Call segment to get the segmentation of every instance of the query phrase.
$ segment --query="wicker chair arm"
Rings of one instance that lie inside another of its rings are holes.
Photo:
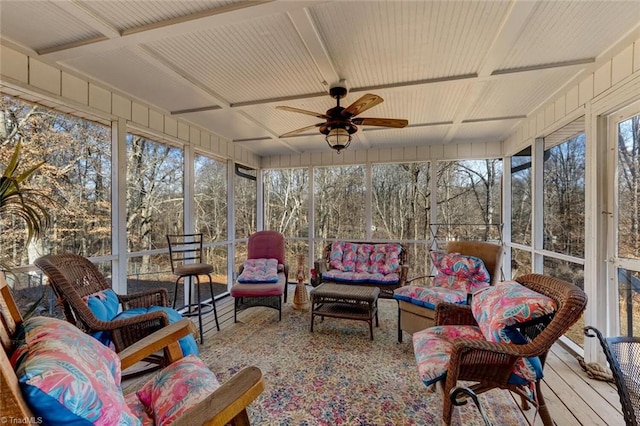
[[[444,302],[436,304],[435,315],[435,321],[436,325],[468,325],[477,326],[477,323],[468,305],[461,305]]]
[[[264,384],[261,370],[253,365],[243,369],[228,380],[206,398],[194,407],[186,412],[172,424],[176,426],[189,426],[197,424],[208,425],[224,425],[228,424],[241,425],[249,425],[249,419],[245,408],[257,398],[264,389]]]
[[[124,310],[141,307],[159,306],[168,307],[168,291],[164,288],[157,288],[149,290],[130,294],[118,295],[118,299],[122,305]]]
[[[162,311],[155,311],[127,318],[107,321],[96,320],[90,324],[92,331],[109,331],[123,329],[123,332],[131,333],[131,328],[136,327],[141,329],[169,325],[169,319],[167,314]]]
[[[168,357],[167,362],[173,362],[183,357],[182,353],[178,340],[190,334],[195,335],[197,332],[193,323],[187,319],[183,319],[160,329],[145,337],[118,353],[121,363],[122,370],[132,366],[138,362],[155,353],[164,349]]]
[[[472,351],[476,352],[473,357],[475,359],[480,359],[487,356],[491,356],[495,362],[497,359],[490,354],[506,357],[524,357],[540,355],[539,351],[534,351],[530,348],[527,348],[528,345],[519,345],[507,343],[492,342],[484,340],[461,338],[457,338],[452,341],[453,349],[452,354],[458,351],[465,352]],[[486,360],[476,362],[479,364],[486,364]],[[485,352],[484,356],[480,353]]]
[[[431,275],[425,275],[423,276],[413,277],[406,280],[406,284],[409,285],[413,283],[414,281],[423,280],[429,280],[429,281],[435,276]],[[426,285],[428,285],[430,284],[428,281]]]
[[[409,265],[408,264],[404,264],[400,266],[399,282],[398,285],[399,287],[404,286],[409,284],[410,282],[408,278]]]

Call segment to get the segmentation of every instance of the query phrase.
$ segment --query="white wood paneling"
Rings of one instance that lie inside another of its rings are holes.
[[[569,90],[566,95],[566,107],[565,112],[570,112],[577,108],[579,105],[578,97],[579,95],[579,86],[575,86],[570,89]]]
[[[133,102],[132,107],[132,121],[147,127],[149,126],[149,108],[136,102]]]
[[[111,113],[111,92],[99,86],[89,83],[89,105],[92,107],[105,112]]]
[[[612,61],[612,70],[611,81],[612,85],[616,84],[633,73],[633,45],[631,45],[614,57]]]
[[[174,137],[178,137],[178,121],[175,119],[171,117],[165,115],[164,118],[164,132],[169,135]]]
[[[593,74],[589,74],[585,79],[580,82],[579,87],[579,105],[585,105],[589,100],[593,98],[594,94],[594,78]]]
[[[60,95],[61,91],[61,71],[48,64],[42,62],[38,60],[31,58],[29,62],[29,69],[30,75],[29,82],[34,86],[47,91],[53,94]]]
[[[29,70],[28,62],[29,60],[28,56],[6,47],[2,47],[0,65],[0,74],[3,76],[14,79],[20,82],[26,83],[28,82]]]
[[[180,122],[178,122],[178,138],[183,140],[185,141],[189,141],[189,135],[190,135],[189,131],[189,127],[186,123]]]
[[[611,62],[607,62],[597,69],[594,75],[594,95],[596,96],[603,92],[611,87]]]
[[[131,120],[132,108],[132,101],[120,95],[114,93],[112,96],[112,113],[127,120]]]
[[[61,80],[61,93],[62,97],[67,98],[84,105],[88,105],[89,100],[88,89],[88,85],[87,81],[62,71]]]
[[[164,132],[164,119],[163,114],[159,112],[149,108],[148,115],[149,122],[148,126],[152,129],[162,132]]]

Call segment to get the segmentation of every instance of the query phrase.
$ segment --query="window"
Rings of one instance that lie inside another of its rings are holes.
[[[308,237],[308,203],[309,177],[308,169],[278,169],[265,171],[264,178],[265,228],[279,232],[288,237]]]
[[[511,159],[511,241],[522,245],[531,246],[532,202],[532,163],[531,148],[530,146],[515,154]]]
[[[195,155],[194,174],[194,228],[196,232],[203,233],[205,242],[216,241],[224,241],[228,240],[227,215],[227,168],[226,163],[201,155]]]
[[[441,248],[441,243],[452,239],[471,240],[502,241],[501,234],[501,192],[502,162],[499,158],[485,160],[470,160],[438,163],[438,211],[436,232],[434,236],[438,241]]]
[[[235,179],[235,192],[234,196],[235,204],[235,238],[246,238],[257,230],[257,174],[256,170],[244,167],[236,164]],[[246,258],[246,249],[244,252]]]
[[[32,241],[25,250],[26,241],[24,225],[18,218],[3,214],[0,221],[4,263],[16,266],[30,264],[39,256],[47,253],[76,252],[90,257],[111,254],[111,129],[105,125],[57,112],[48,108],[26,102],[12,97],[5,96],[0,99],[0,109],[3,137],[0,149],[0,162],[6,165],[18,141],[22,140],[22,145],[19,170],[23,171],[44,160],[44,164],[27,184],[45,193],[51,200],[49,207],[52,226],[39,241]]]
[[[364,166],[335,166],[331,167],[319,167],[314,170],[315,210],[315,237],[322,239],[363,239],[365,235],[365,191]]]
[[[545,138],[543,196],[544,216],[544,249],[552,252],[564,254],[581,258],[584,257],[584,238],[585,224],[584,220],[585,204],[585,139],[584,132],[555,144],[553,142],[554,138]]]

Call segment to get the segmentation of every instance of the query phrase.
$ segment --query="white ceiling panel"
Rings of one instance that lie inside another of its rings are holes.
[[[0,47],[18,50],[37,60],[85,77],[89,81],[100,84],[233,141],[262,156],[329,150],[316,126],[294,137],[279,139],[282,134],[325,121],[312,113],[324,114],[337,104],[328,94],[331,85],[341,82],[351,91],[339,104],[345,108],[368,93],[379,95],[385,101],[360,113],[358,117],[408,119],[409,126],[400,130],[361,125],[351,146],[361,148],[503,141],[524,117],[539,113],[538,108],[602,65],[602,61],[640,38],[640,0],[573,0],[393,1],[371,0],[348,1],[134,0],[104,1],[82,0],[0,0]],[[275,109],[279,104],[310,111],[310,115]],[[333,116],[333,125],[345,125],[343,114]],[[627,54],[617,68],[634,66]]]
[[[117,7],[113,7],[113,1],[78,1],[78,5],[106,22],[118,30],[122,31],[158,23],[163,21],[174,20],[207,11],[213,11],[222,7],[242,2],[244,0],[222,0],[174,1],[158,0],[130,1],[121,1]]]
[[[519,116],[526,115],[531,111],[539,106],[553,94],[561,84],[576,75],[576,70],[560,68],[515,75],[495,80],[486,83],[477,102],[469,113],[467,119],[478,119]],[[514,93],[527,93],[527,96],[515,96]]]
[[[512,47],[501,68],[506,69],[545,64],[550,64],[597,57],[607,48],[628,32],[630,28],[640,26],[640,1],[604,1],[600,0],[588,1],[551,1],[538,3],[533,14],[527,22],[517,42]]]
[[[498,121],[481,122],[469,123],[463,123],[458,129],[454,138],[450,143],[479,142],[498,142],[504,139],[518,122],[518,120],[502,120]]]
[[[100,32],[87,25],[80,19],[67,13],[53,2],[37,1],[1,1],[0,26],[1,35],[21,45],[37,51],[71,43],[87,40],[103,36]]]
[[[174,66],[204,86],[215,87],[218,93],[231,104],[240,103],[260,99],[278,98],[325,91],[326,87],[322,84],[323,80],[309,54],[286,15],[272,15],[250,21],[240,25],[235,25],[202,31],[149,43],[148,47],[163,57]]]
[[[147,102],[168,111],[172,111],[209,106],[215,103],[212,97],[180,78],[176,75],[159,68],[149,61],[146,55],[141,56],[134,45],[133,49],[126,48],[107,51],[90,56],[85,56],[67,61],[66,65],[95,78]]]
[[[324,4],[312,8],[312,14],[340,77],[348,80],[352,87],[365,87],[475,73],[481,64],[509,8],[509,2],[501,1],[494,2],[488,1],[477,2],[429,1],[395,2],[371,1],[367,2],[341,2],[337,4]]]

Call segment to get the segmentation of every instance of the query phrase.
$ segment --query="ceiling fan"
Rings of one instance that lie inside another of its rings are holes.
[[[346,108],[340,105],[340,100],[347,95],[347,88],[342,85],[331,86],[329,93],[337,102],[336,107],[327,110],[325,114],[315,112],[287,106],[276,106],[277,109],[305,114],[326,120],[325,121],[285,133],[279,137],[284,138],[298,134],[315,127],[319,128],[320,133],[324,134],[326,142],[339,153],[343,149],[347,148],[351,141],[351,137],[358,129],[357,125],[364,125],[397,128],[402,128],[408,125],[408,120],[402,119],[356,117],[357,115],[383,102],[382,97],[372,94],[365,94]]]

